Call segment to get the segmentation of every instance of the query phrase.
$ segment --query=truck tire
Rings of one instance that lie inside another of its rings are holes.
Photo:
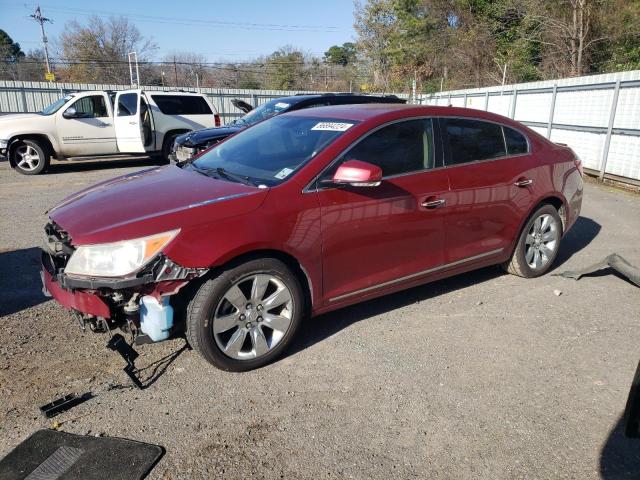
[[[10,154],[11,165],[18,172],[25,175],[34,175],[42,173],[49,165],[50,161],[50,157],[46,150],[38,141],[28,139],[19,141],[11,147]]]

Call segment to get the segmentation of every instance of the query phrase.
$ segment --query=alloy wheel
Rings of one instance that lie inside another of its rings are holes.
[[[32,146],[28,145],[22,145],[16,148],[17,162],[17,166],[25,171],[35,171],[40,164],[41,159],[39,154]]]
[[[223,353],[234,359],[245,360],[258,358],[270,352],[285,336],[291,324],[293,311],[293,298],[289,289],[281,279],[269,274],[254,274],[240,280],[232,285],[223,296],[216,307],[212,324],[215,341]]]
[[[531,269],[538,270],[546,266],[549,262],[553,258],[559,243],[559,227],[556,219],[551,215],[545,213],[536,218],[528,232],[525,241],[525,260]]]

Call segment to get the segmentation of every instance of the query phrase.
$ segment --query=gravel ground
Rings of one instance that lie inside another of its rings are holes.
[[[307,321],[297,342],[285,358],[260,370],[242,374],[223,373],[209,366],[179,340],[140,347],[139,365],[152,383],[142,392],[129,387],[118,355],[105,349],[106,335],[82,334],[64,310],[41,296],[38,273],[38,249],[46,209],[66,195],[94,182],[151,165],[148,161],[117,160],[109,162],[55,165],[48,176],[22,177],[0,162],[0,392],[0,457],[36,430],[53,424],[39,415],[37,407],[67,393],[93,391],[97,397],[55,418],[61,430],[75,433],[124,437],[165,446],[167,453],[149,476],[153,479],[202,478],[473,478],[511,479],[516,478],[640,478],[640,441],[627,441],[621,434],[621,416],[639,355],[640,290],[615,275],[598,275],[574,281],[548,275],[531,281],[504,274],[497,268],[489,268],[374,300]],[[640,265],[640,196],[588,183],[581,220],[564,240],[556,271],[581,268],[617,251],[635,265]]]

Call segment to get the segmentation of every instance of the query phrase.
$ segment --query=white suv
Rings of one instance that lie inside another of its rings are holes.
[[[138,154],[161,155],[167,160],[173,143],[178,135],[191,131],[220,125],[220,118],[215,109],[205,96],[196,93],[157,91],[128,90],[119,92],[95,91],[73,93],[62,98],[38,113],[5,115],[0,117],[0,156],[7,156],[12,167],[23,174],[38,174],[46,169],[51,157],[58,159],[131,153]]]

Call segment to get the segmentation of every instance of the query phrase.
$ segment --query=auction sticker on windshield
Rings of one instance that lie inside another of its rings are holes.
[[[318,122],[315,126],[310,129],[312,130],[335,131],[343,132],[347,130],[354,125],[352,123],[334,122]]]
[[[293,169],[287,168],[283,168],[282,170],[278,172],[275,176],[275,178],[282,179],[286,178],[292,171],[293,173]]]

